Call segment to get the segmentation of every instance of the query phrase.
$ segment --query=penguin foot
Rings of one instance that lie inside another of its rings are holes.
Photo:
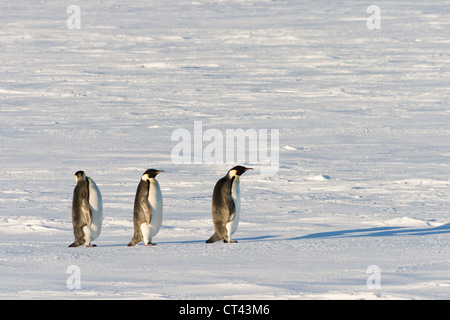
[[[220,240],[224,239],[224,237],[219,235],[215,232],[206,242],[207,243],[213,243]]]
[[[127,246],[129,247],[137,245],[138,241],[135,241],[133,238],[128,244]]]
[[[75,241],[76,242],[74,242],[70,245],[68,246],[71,247],[77,247],[81,245],[83,245],[83,243],[79,243]]]
[[[87,248],[88,247],[98,247],[94,244],[92,244],[88,243],[90,244],[86,244],[83,246]]]
[[[153,243],[150,242],[144,245],[148,246],[157,246],[157,243]]]
[[[234,240],[230,240],[230,241],[223,240],[224,243],[238,243],[238,241]]]

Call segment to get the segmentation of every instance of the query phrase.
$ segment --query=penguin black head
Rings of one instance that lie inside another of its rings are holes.
[[[239,165],[234,167],[229,170],[228,174],[232,176],[236,176],[234,175],[240,176],[244,173],[249,170],[253,170],[253,168],[247,168]]]
[[[147,170],[146,170],[142,177],[142,180],[147,180],[151,178],[155,178],[157,174],[161,173],[159,172],[164,172],[163,170],[149,169]]]
[[[82,181],[86,179],[86,176],[84,171],[77,171],[75,174],[75,178],[77,182]]]

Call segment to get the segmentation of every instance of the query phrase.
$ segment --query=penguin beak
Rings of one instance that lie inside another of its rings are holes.
[[[244,171],[253,170],[253,168],[245,168]]]
[[[155,172],[157,173],[155,174],[158,174],[162,172],[166,172],[163,170],[159,170]]]

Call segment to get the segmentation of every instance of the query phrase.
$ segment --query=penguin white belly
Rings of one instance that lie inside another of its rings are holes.
[[[230,223],[229,221],[226,226],[229,236],[233,235],[236,231],[239,223],[240,215],[240,211],[241,199],[240,192],[239,177],[236,177],[233,182],[232,186],[231,193],[232,198],[235,205],[235,214],[234,218]]]
[[[150,179],[150,188],[148,198],[152,213],[151,218],[150,224],[145,223],[141,224],[141,229],[145,244],[151,242],[153,237],[158,233],[160,228],[162,224],[163,214],[163,202],[162,195],[159,184],[155,179]]]
[[[92,222],[90,226],[82,227],[85,234],[85,241],[88,245],[92,241],[96,239],[100,235],[102,226],[103,218],[103,212],[102,199],[101,194],[96,184],[91,178],[87,177],[89,184],[89,202],[90,208],[92,212]]]

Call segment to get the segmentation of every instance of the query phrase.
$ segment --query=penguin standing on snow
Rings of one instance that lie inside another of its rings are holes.
[[[95,182],[82,171],[77,171],[75,174],[77,184],[74,190],[72,206],[72,218],[75,240],[69,247],[77,247],[81,245],[85,247],[94,247],[96,246],[90,243],[100,235],[103,221],[103,211],[101,194]]]
[[[215,232],[205,243],[211,243],[222,240],[226,243],[238,243],[234,240],[231,240],[231,236],[237,229],[240,216],[240,202],[241,198],[240,194],[239,179],[241,175],[252,168],[248,168],[241,166],[236,166],[228,171],[227,175],[220,179],[216,184],[213,191],[212,202],[212,214]]]
[[[163,202],[161,190],[158,182],[155,178],[157,174],[164,171],[162,170],[148,169],[142,176],[136,192],[133,217],[134,217],[134,234],[128,246],[134,246],[139,242],[143,241],[145,245],[157,245],[152,243],[152,239],[158,232],[162,224],[163,212]]]

